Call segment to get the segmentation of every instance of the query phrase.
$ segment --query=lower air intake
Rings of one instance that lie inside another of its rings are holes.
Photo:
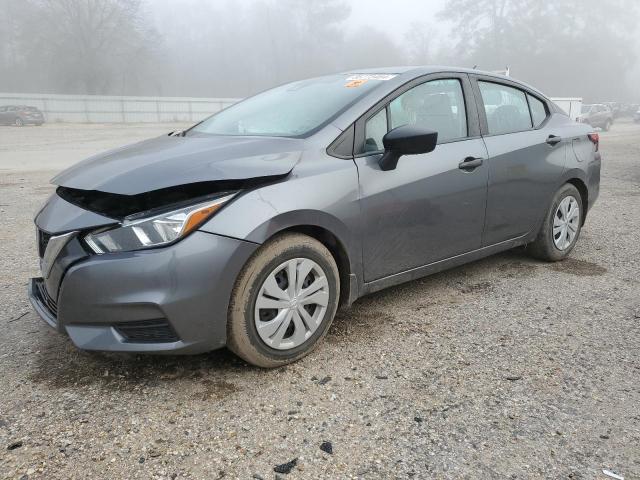
[[[135,343],[170,343],[179,341],[179,338],[173,329],[167,321],[163,319],[158,319],[154,320],[149,320],[121,323],[114,325],[117,332],[123,337],[126,342]]]

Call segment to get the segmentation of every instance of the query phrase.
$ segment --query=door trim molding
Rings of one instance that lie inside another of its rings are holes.
[[[528,240],[529,233],[488,246],[441,260],[422,266],[414,268],[372,281],[364,284],[360,293],[360,297],[383,289],[430,275],[458,266],[490,256],[503,251],[508,250],[526,244]]]

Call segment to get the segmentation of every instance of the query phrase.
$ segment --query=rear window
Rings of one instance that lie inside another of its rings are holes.
[[[528,94],[527,95],[528,99],[532,118],[534,127],[537,128],[546,120],[548,114],[545,106],[543,102],[536,98]]]
[[[478,82],[483,101],[488,124],[488,129],[490,134],[503,134],[524,131],[532,128],[532,122],[526,97],[523,91],[505,85],[487,82]]]

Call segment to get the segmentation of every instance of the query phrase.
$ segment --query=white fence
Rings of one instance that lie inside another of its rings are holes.
[[[200,98],[178,97],[144,97],[122,96],[64,95],[34,94],[20,94],[0,93],[0,105],[24,105],[36,107],[42,111],[47,122],[100,123],[177,122],[196,122],[231,105],[239,100],[234,98]]]

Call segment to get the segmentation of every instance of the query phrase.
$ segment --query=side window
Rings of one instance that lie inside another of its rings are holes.
[[[460,81],[456,79],[445,79],[431,81],[421,84],[402,94],[390,103],[390,117],[392,129],[402,125],[414,125],[438,132],[438,143],[466,137],[467,133],[467,124],[464,97]]]
[[[365,137],[364,152],[375,152],[384,150],[383,142],[382,140],[384,136],[388,131],[386,110],[384,107],[382,110],[368,120],[365,125]]]
[[[538,127],[546,120],[547,116],[547,112],[544,103],[531,95],[527,94],[528,99],[532,117],[534,128]]]
[[[503,134],[527,130],[532,128],[532,122],[524,91],[500,84],[478,81],[479,86],[483,101],[488,124],[488,129],[490,134]]]

